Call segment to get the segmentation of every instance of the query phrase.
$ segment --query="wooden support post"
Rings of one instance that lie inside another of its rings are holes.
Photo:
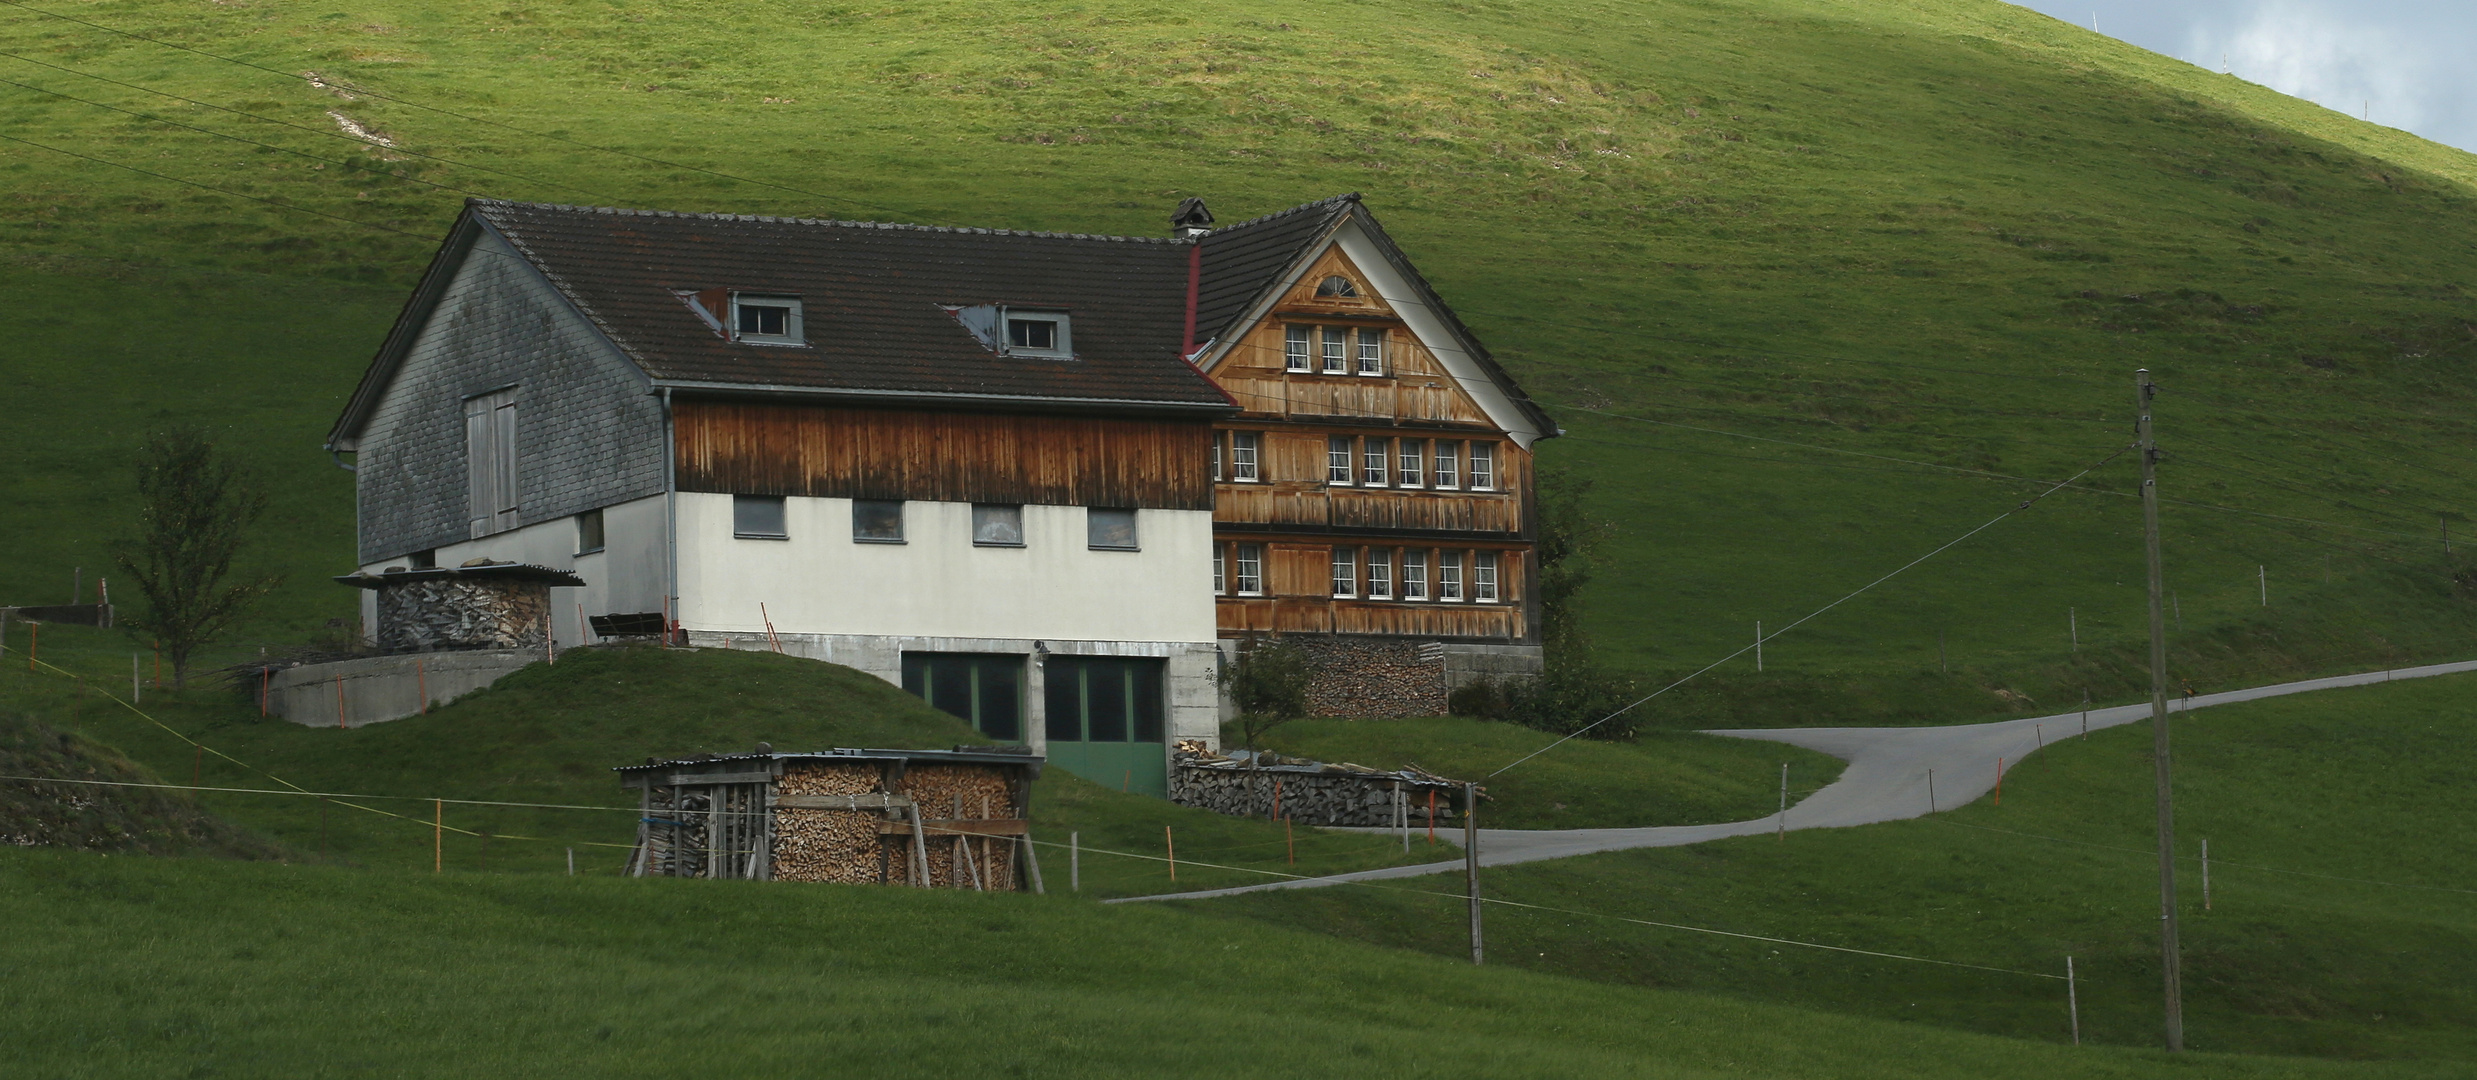
[[[1080,831],[1070,832],[1070,892],[1080,892]]]
[[[339,672],[334,677],[334,683],[338,713],[338,726],[340,730],[348,727],[345,697],[341,681],[341,676]]]
[[[572,846],[566,848],[567,876],[575,876],[575,854]]]
[[[133,705],[142,703],[140,680],[141,680],[141,657],[137,654],[133,653],[131,658],[132,662],[132,673],[131,677],[132,693],[131,701]]]
[[[2212,907],[2209,861],[2208,839],[2204,837],[2201,841],[2201,854],[2200,858],[2201,876],[2201,884],[2205,910],[2209,911]]]
[[[1045,889],[1037,857],[1037,852],[1027,830],[1026,834],[1017,840],[1030,890],[1037,895],[1045,895]]]
[[[1174,838],[1171,826],[1165,824],[1164,828],[1165,838],[1165,847],[1167,854],[1167,862],[1170,881],[1176,882],[1176,872]]]
[[[1435,832],[1436,810],[1436,792],[1432,787],[1427,793],[1427,841],[1432,846],[1436,843]]]
[[[1993,805],[2000,807],[2001,801],[2004,766],[2004,759],[2000,756],[1996,764],[1994,794]]]
[[[1788,775],[1789,767],[1788,763],[1783,763],[1781,773],[1779,812],[1776,831],[1776,838],[1780,841],[1785,842],[1785,814],[1788,789]]]
[[[443,873],[443,800],[434,800],[434,873]]]

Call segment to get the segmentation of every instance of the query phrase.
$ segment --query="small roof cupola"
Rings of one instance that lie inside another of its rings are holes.
[[[1189,197],[1182,200],[1171,219],[1174,236],[1180,239],[1195,239],[1210,233],[1214,218],[1200,197]]]

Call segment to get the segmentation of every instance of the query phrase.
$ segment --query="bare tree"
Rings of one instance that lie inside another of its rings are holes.
[[[121,625],[156,641],[172,663],[176,687],[185,685],[186,667],[195,652],[227,629],[251,602],[269,592],[281,579],[272,575],[225,582],[248,533],[267,508],[267,497],[199,431],[180,429],[152,436],[141,454],[135,479],[142,498],[138,538],[120,544],[115,559],[146,599],[146,610]]]

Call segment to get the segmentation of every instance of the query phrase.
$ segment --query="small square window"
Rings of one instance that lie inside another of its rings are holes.
[[[1134,509],[1114,509],[1088,508],[1087,514],[1088,548],[1099,550],[1138,550],[1137,513]]]
[[[802,323],[802,306],[799,298],[735,293],[731,299],[732,310],[731,323],[733,340],[746,343],[805,345],[806,340]]]
[[[598,508],[577,515],[575,519],[577,536],[576,554],[582,555],[602,551],[605,546],[603,512]]]
[[[1061,312],[1031,312],[1008,309],[1004,316],[1006,354],[1056,358],[1071,358],[1073,354],[1069,316]]]
[[[1022,507],[1018,505],[994,504],[974,504],[972,508],[973,522],[973,542],[976,546],[1025,547],[1022,521]]]
[[[777,496],[734,495],[733,499],[734,535],[740,538],[787,539],[785,498]]]
[[[852,537],[855,542],[868,543],[905,543],[903,502],[898,500],[857,500],[853,500]]]

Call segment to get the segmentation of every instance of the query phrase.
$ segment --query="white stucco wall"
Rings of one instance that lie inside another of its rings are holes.
[[[1019,549],[974,547],[969,503],[906,502],[905,544],[858,543],[851,539],[851,502],[842,498],[787,498],[785,540],[736,539],[732,534],[732,497],[727,495],[682,492],[678,497],[682,618],[692,630],[763,634],[767,615],[779,634],[1213,643],[1217,636],[1210,576],[1211,512],[1139,510],[1139,551],[1089,550],[1083,507],[1024,506],[1025,545]]]
[[[605,545],[603,551],[578,555],[574,517],[563,517],[435,549],[435,565],[449,569],[479,557],[571,570],[587,583],[584,587],[552,589],[554,638],[563,648],[587,641],[579,617],[618,613],[658,612],[663,611],[665,522],[663,497],[653,496],[603,508]],[[364,633],[375,628],[376,594],[365,591],[362,603]],[[362,565],[364,572],[380,573],[390,566],[408,566],[407,559],[397,558]]]

